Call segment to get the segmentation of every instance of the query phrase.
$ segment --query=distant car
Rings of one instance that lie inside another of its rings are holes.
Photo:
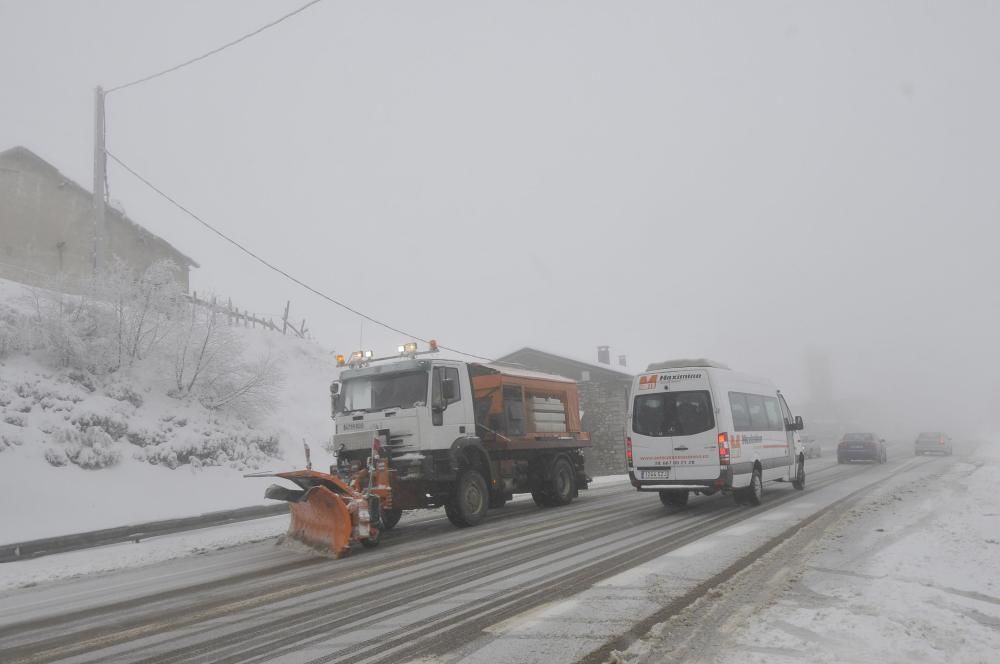
[[[953,451],[953,445],[952,440],[948,435],[941,432],[923,432],[917,438],[914,445],[915,453],[918,456],[930,453],[948,455],[952,455]]]
[[[819,442],[812,436],[802,436],[801,440],[804,450],[804,454],[806,458],[820,458],[822,455],[822,450]]]
[[[856,460],[866,460],[884,464],[887,460],[885,440],[870,431],[864,433],[849,433],[844,435],[837,448],[838,463],[844,463]]]

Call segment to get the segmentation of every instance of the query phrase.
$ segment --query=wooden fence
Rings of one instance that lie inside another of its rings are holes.
[[[221,304],[214,295],[210,300],[200,299],[195,291],[188,297],[192,304],[209,309],[220,315],[226,316],[229,326],[260,327],[285,334],[291,333],[300,338],[307,338],[308,331],[305,318],[298,327],[289,319],[290,301],[286,301],[284,312],[278,322],[274,321],[273,317],[265,318],[245,309],[241,311],[239,307],[234,307],[231,298],[227,298],[226,304]]]

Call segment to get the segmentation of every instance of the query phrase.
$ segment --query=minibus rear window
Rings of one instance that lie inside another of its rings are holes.
[[[659,437],[692,435],[711,430],[715,427],[714,414],[709,391],[682,391],[640,395],[635,398],[632,426],[634,433],[646,436]]]

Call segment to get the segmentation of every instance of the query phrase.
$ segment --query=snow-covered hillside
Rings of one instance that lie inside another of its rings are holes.
[[[248,470],[279,470],[304,466],[303,440],[309,442],[318,468],[330,462],[322,446],[331,433],[328,384],[335,375],[334,357],[316,344],[270,331],[226,326],[224,341],[239,350],[238,361],[248,366],[265,357],[277,371],[264,395],[267,401],[246,402],[239,408],[220,407],[192,394],[177,395],[175,368],[162,354],[140,358],[112,372],[89,371],[70,366],[36,338],[44,333],[35,326],[39,297],[54,296],[0,279],[0,520],[0,544],[11,542],[264,503],[263,492],[269,480],[242,478]]]

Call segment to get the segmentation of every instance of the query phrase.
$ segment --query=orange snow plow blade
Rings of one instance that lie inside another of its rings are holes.
[[[313,470],[302,470],[283,473],[264,473],[249,475],[254,477],[269,476],[286,479],[296,484],[300,490],[291,489],[277,485],[271,485],[265,492],[265,497],[289,502],[291,520],[286,536],[339,559],[350,551],[352,539],[357,538],[370,546],[377,542],[378,530],[373,528],[368,516],[367,499],[335,476]]]
[[[324,486],[314,486],[306,491],[302,500],[289,503],[291,519],[287,533],[291,538],[323,551],[328,551],[338,558],[350,551],[352,524],[351,516],[342,499]]]

